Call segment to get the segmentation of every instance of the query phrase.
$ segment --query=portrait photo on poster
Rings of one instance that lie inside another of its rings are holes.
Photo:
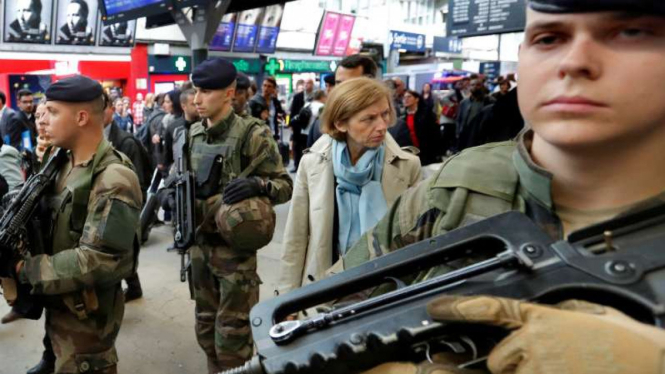
[[[266,7],[265,13],[261,25],[264,27],[280,27],[281,22],[285,6],[284,4],[276,4],[278,5],[273,5]]]
[[[95,40],[96,27],[99,19],[98,10],[98,2],[95,0],[59,0],[57,9],[56,24],[57,29],[56,44],[79,45],[95,45]]]
[[[47,44],[51,44],[51,29],[52,23],[53,1],[31,0],[4,0],[4,42],[30,43]]]
[[[100,29],[101,29],[98,40],[99,40],[99,46],[126,47],[132,47],[134,44],[134,38],[136,27],[136,20],[130,21],[121,21],[107,25],[100,22]]]

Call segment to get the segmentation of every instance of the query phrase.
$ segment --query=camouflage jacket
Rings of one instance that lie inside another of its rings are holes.
[[[50,253],[27,258],[19,276],[21,282],[32,284],[34,294],[59,295],[73,293],[86,289],[112,289],[134,271],[137,241],[138,221],[142,196],[137,176],[131,167],[131,162],[119,152],[114,150],[106,140],[101,140],[93,159],[75,166],[69,160],[58,172],[55,185],[44,199],[49,202],[53,219]],[[77,205],[81,213],[76,213]]]
[[[494,143],[466,150],[446,161],[437,174],[403,194],[390,209],[388,214],[372,229],[363,235],[344,257],[344,268],[351,268],[382,255],[414,243],[510,210],[520,211],[526,214],[555,240],[564,239],[563,225],[555,212],[552,196],[552,174],[534,163],[529,153],[533,133],[528,131],[520,135],[517,142]],[[420,279],[428,278],[480,260],[485,258],[472,256],[466,259],[435,268],[419,275]],[[638,210],[665,202],[665,193],[636,205],[630,210]]]
[[[379,256],[430,237],[440,235],[459,227],[473,223],[488,217],[512,210],[524,212],[556,239],[563,238],[563,229],[560,221],[554,213],[551,192],[552,175],[533,162],[528,151],[531,133],[527,132],[521,136],[518,142],[494,143],[466,150],[446,161],[437,174],[403,194],[376,227],[364,234],[355,246],[351,248],[344,258],[345,268],[353,267]],[[483,258],[470,258],[460,263],[434,269],[420,276],[429,277]]]

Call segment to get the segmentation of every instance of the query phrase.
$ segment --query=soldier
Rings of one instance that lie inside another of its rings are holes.
[[[251,84],[249,77],[243,73],[239,73],[236,82],[236,93],[233,102],[233,108],[236,114],[237,115],[244,119],[250,119],[250,115],[248,111],[249,91]]]
[[[529,128],[514,142],[495,143],[467,150],[447,160],[437,175],[402,195],[381,222],[360,239],[344,259],[347,268],[407,245],[512,209],[524,212],[555,239],[562,239],[575,230],[632,211],[663,204],[665,200],[665,176],[662,171],[665,154],[665,95],[660,83],[665,76],[665,2],[649,0],[531,0],[528,5],[525,38],[520,50],[519,79],[519,105]],[[484,324],[504,327],[514,331],[489,354],[488,367],[492,373],[662,373],[665,348],[665,331],[642,324],[608,307],[580,302],[551,307],[513,300],[482,296],[468,297],[447,296],[431,303],[427,310],[435,320]],[[452,366],[386,364],[371,373],[461,373],[465,371]],[[434,268],[420,276],[421,280],[465,265],[468,261]]]
[[[238,366],[251,357],[253,349],[249,323],[249,311],[258,300],[260,280],[256,272],[257,261],[256,251],[270,242],[274,231],[275,215],[272,205],[289,201],[292,190],[292,181],[284,168],[275,142],[272,138],[269,128],[256,118],[243,119],[234,113],[232,105],[235,94],[237,71],[233,64],[225,60],[217,58],[207,60],[195,68],[191,78],[196,90],[194,103],[203,120],[192,125],[188,137],[188,162],[196,176],[197,222],[201,223],[196,232],[196,245],[191,248],[193,290],[196,303],[196,337],[207,356],[209,373]]]
[[[54,184],[44,198],[53,220],[46,244],[46,254],[33,255],[17,262],[15,268],[19,282],[32,285],[32,293],[39,296],[46,306],[46,328],[56,356],[55,373],[116,373],[117,355],[114,344],[120,328],[124,311],[123,295],[120,283],[135,271],[138,246],[138,218],[141,205],[141,192],[139,183],[130,161],[121,153],[113,149],[103,136],[104,103],[101,84],[83,76],[75,76],[55,82],[46,91],[46,132],[54,146],[69,150],[69,159],[59,170]]]

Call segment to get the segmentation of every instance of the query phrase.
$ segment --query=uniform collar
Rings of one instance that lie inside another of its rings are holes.
[[[208,124],[205,129],[205,132],[208,138],[217,138],[224,134],[231,126],[235,122],[236,116],[233,110],[231,109],[229,114],[224,118],[217,123],[211,126],[209,124],[209,120],[206,119],[206,123]]]
[[[518,140],[517,148],[513,155],[513,163],[519,175],[520,184],[529,195],[543,205],[550,209],[553,209],[552,190],[552,183],[553,175],[546,170],[535,164],[529,152],[532,144],[533,134],[533,130],[528,130],[520,134]]]

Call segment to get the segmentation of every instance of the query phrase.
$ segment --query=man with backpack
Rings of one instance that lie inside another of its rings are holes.
[[[307,140],[310,129],[312,125],[318,118],[325,104],[327,96],[326,92],[321,90],[317,90],[312,93],[312,101],[308,102],[298,113],[294,114],[289,125],[292,129],[293,133],[293,139],[294,168],[291,172],[296,172],[303,154],[303,152],[307,147]]]
[[[104,136],[114,148],[127,156],[133,164],[138,178],[144,202],[146,201],[147,190],[151,181],[152,170],[151,165],[150,158],[146,150],[139,140],[120,128],[113,120],[113,106],[109,97],[104,94],[106,105],[104,113]],[[125,302],[131,301],[142,297],[142,289],[138,274],[137,272],[125,279],[128,288],[124,291]]]

